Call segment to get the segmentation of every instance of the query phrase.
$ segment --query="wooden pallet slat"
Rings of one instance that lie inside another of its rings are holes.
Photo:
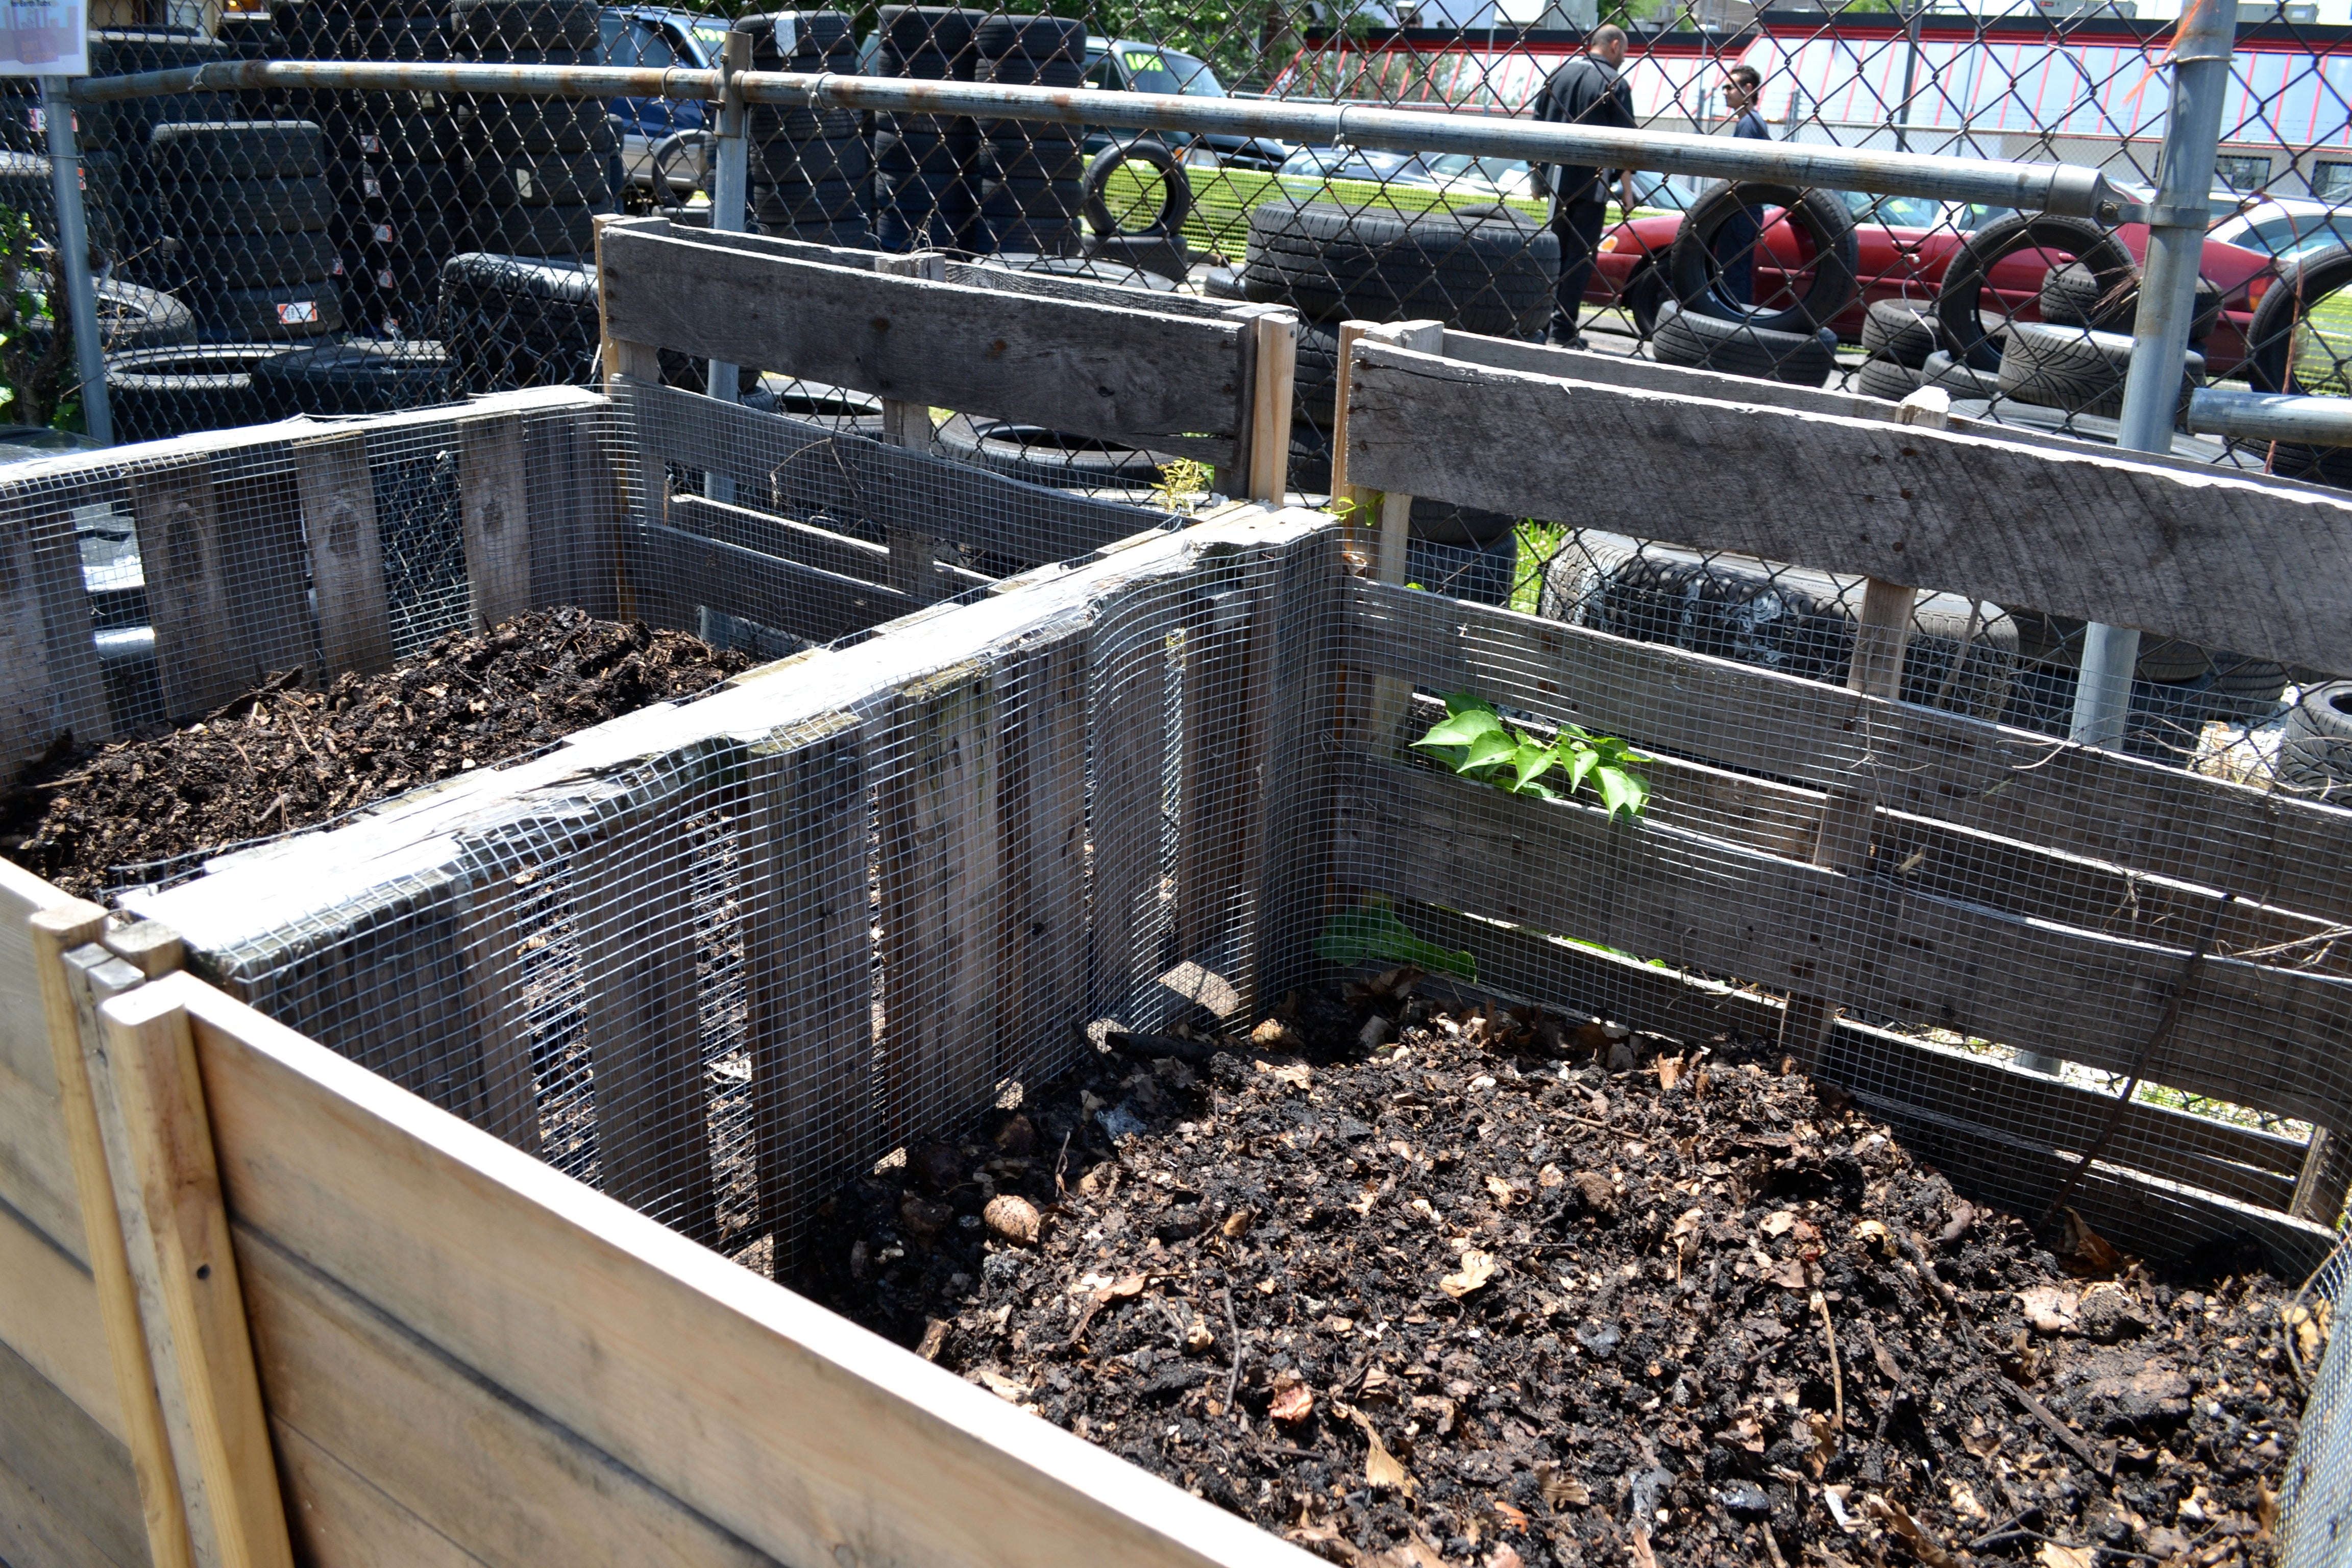
[[[528,1153],[541,1152],[540,1114],[522,973],[522,934],[516,917],[517,886],[514,877],[490,868],[467,887],[454,913],[478,1066],[468,1076],[480,1086],[468,1120]]]
[[[998,819],[1003,842],[999,859],[1005,883],[1002,907],[1001,963],[1004,979],[996,1051],[998,1071],[1034,1086],[1067,1047],[1066,1026],[1086,1001],[1087,878],[1086,855],[1087,722],[1085,633],[1080,629],[1028,642],[1006,656],[1002,665],[1003,745]]]
[[[293,449],[320,630],[322,689],[345,671],[369,676],[391,667],[393,644],[373,479],[369,468],[366,437],[361,432],[346,432],[316,440],[296,443]]]
[[[156,665],[168,712],[177,717],[206,711],[232,699],[250,685],[236,646],[224,547],[209,458],[196,456],[137,468],[130,475],[132,505],[155,646]]]
[[[522,415],[499,414],[458,420],[459,468],[463,535],[472,623],[477,629],[491,628],[530,607],[531,532]]]

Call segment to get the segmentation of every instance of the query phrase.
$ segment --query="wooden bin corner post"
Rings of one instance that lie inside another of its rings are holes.
[[[524,452],[524,419],[520,414],[508,413],[463,417],[457,421],[462,531],[472,621],[476,630],[488,630],[530,609],[530,536]]]
[[[1374,575],[1381,583],[1402,585],[1407,580],[1411,520],[1414,499],[1411,494],[1394,490],[1382,492]],[[1394,677],[1380,676],[1373,684],[1370,737],[1375,752],[1384,754],[1394,742],[1396,732],[1411,707],[1412,685]],[[1370,328],[1359,335],[1361,340],[1379,342],[1414,352],[1442,354],[1445,328],[1437,321],[1417,321]]]
[[[604,214],[594,217],[595,250],[598,270],[598,300],[600,328],[600,355],[605,393],[614,394],[624,377],[656,383],[661,375],[656,345],[618,339],[611,332],[604,243],[610,225],[621,220],[618,214]]]
[[[322,689],[345,670],[369,676],[390,668],[394,652],[365,434],[354,430],[293,444],[292,452],[315,597],[322,670],[318,686]]]
[[[892,444],[919,451],[929,451],[934,437],[928,404],[919,399],[882,398],[883,438]],[[946,255],[933,251],[920,251],[901,255],[877,255],[874,269],[880,274],[940,283],[946,282]]]
[[[1361,551],[1374,523],[1367,515],[1377,500],[1377,491],[1356,486],[1350,481],[1348,451],[1349,405],[1353,381],[1351,360],[1354,344],[1379,324],[1360,319],[1343,321],[1339,330],[1336,357],[1337,376],[1331,444],[1330,501],[1347,521],[1351,543]]]
[[[1853,632],[1847,689],[1888,701],[1900,700],[1903,671],[1917,590],[1910,585],[1867,578]],[[1815,866],[1850,873],[1868,868],[1878,792],[1874,781],[1865,778],[1853,786],[1830,789],[1811,858]],[[1823,997],[1793,991],[1783,1016],[1781,1047],[1810,1068],[1816,1064],[1834,1026],[1835,1008]],[[1897,423],[1937,429],[1948,427],[1950,395],[1942,388],[1922,388],[1906,396],[1895,411]]]
[[[291,1548],[183,987],[198,984],[183,976],[114,995],[98,1005],[98,1050],[88,1053],[130,1268],[140,1298],[147,1350],[163,1414],[195,1560],[206,1568],[292,1568]],[[107,984],[104,975],[93,970],[93,988]]]
[[[1280,507],[1286,499],[1294,402],[1299,321],[1296,311],[1280,308],[1255,317],[1249,428],[1248,500]]]

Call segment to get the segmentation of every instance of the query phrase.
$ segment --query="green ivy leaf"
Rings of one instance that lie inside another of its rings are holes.
[[[1510,752],[1510,762],[1516,775],[1515,789],[1528,791],[1535,781],[1558,763],[1559,759],[1552,748],[1536,743],[1522,736],[1520,744]]]
[[[1502,735],[1503,725],[1492,709],[1470,708],[1453,713],[1432,727],[1414,745],[1423,747],[1469,746],[1483,737]]]
[[[1569,793],[1572,795],[1584,784],[1587,777],[1601,762],[1600,754],[1592,749],[1580,747],[1574,751],[1568,763],[1570,774]]]
[[[1597,784],[1612,818],[1622,810],[1630,817],[1638,816],[1644,807],[1650,792],[1645,781],[1623,769],[1604,764],[1598,771]]]

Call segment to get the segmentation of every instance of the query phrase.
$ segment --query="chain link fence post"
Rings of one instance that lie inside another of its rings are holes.
[[[2233,0],[2194,0],[2182,13],[2172,51],[2175,71],[2155,197],[2147,212],[2148,234],[2117,444],[2127,450],[2170,453],[2207,232],[2210,225],[2210,201],[2237,23]],[[2135,629],[2092,624],[2086,630],[2070,737],[2080,743],[2114,748],[2123,740],[2141,635]]]
[[[79,374],[86,431],[94,439],[108,446],[113,443],[103,343],[100,335],[83,202],[81,161],[78,151],[68,79],[56,77],[41,78],[41,92],[57,216],[58,242]]]

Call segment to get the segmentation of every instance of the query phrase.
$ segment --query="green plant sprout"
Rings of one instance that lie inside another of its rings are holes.
[[[1385,900],[1376,900],[1366,907],[1332,916],[1317,940],[1317,956],[1350,969],[1370,962],[1386,965],[1412,964],[1431,973],[1444,972],[1474,983],[1477,980],[1475,956],[1467,951],[1447,950],[1415,936]]]
[[[1209,464],[1194,459],[1176,458],[1163,466],[1160,481],[1152,489],[1152,500],[1165,510],[1190,512],[1201,499],[1210,494],[1213,471]]]
[[[1468,693],[1458,693],[1447,700],[1447,715],[1412,745],[1445,763],[1455,773],[1515,794],[1560,801],[1589,783],[1601,797],[1612,819],[1622,810],[1628,817],[1640,816],[1651,794],[1648,782],[1627,764],[1649,761],[1618,738],[1594,735],[1573,724],[1562,724],[1553,743],[1540,742],[1517,727],[1507,725],[1491,704]],[[1567,787],[1558,790],[1542,781],[1557,768],[1567,772]]]

